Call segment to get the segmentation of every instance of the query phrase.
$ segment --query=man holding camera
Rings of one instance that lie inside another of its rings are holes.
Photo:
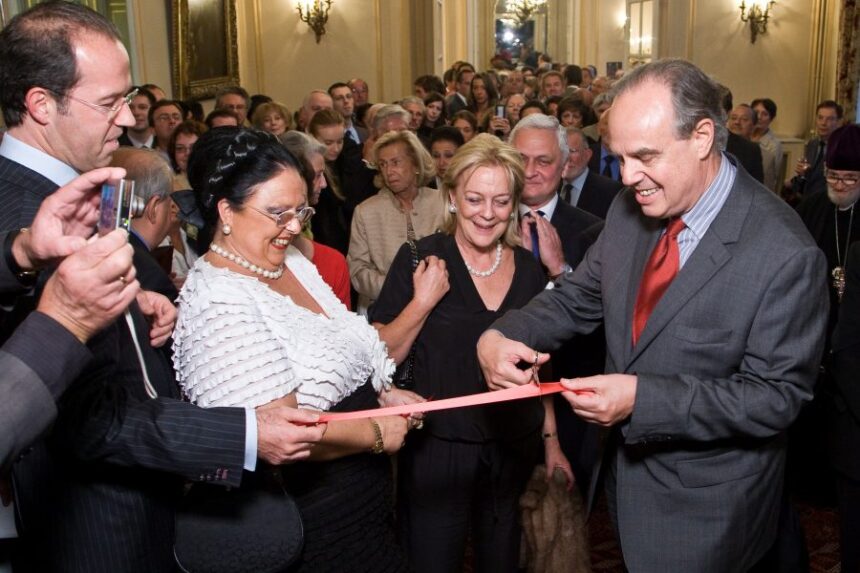
[[[184,479],[238,486],[244,469],[255,470],[257,456],[277,465],[308,456],[310,445],[321,439],[325,426],[300,427],[291,422],[314,423],[316,415],[280,406],[257,412],[234,408],[200,409],[180,400],[171,365],[153,345],[164,344],[170,333],[176,310],[163,296],[146,293],[129,310],[134,331],[118,319],[88,343],[94,357],[65,394],[53,433],[12,467],[23,543],[17,567],[26,571],[173,571],[173,512]],[[15,230],[30,224],[42,201],[81,172],[108,164],[123,127],[134,124],[127,97],[130,84],[129,59],[113,25],[97,13],[77,4],[49,1],[19,15],[0,34],[0,102],[9,131],[0,145],[0,230]],[[29,307],[19,302],[11,315],[3,316],[2,334],[8,335],[15,323],[34,307],[31,298]],[[152,399],[145,390],[143,368],[159,397]],[[135,351],[135,336],[140,342],[141,361]],[[152,330],[144,314],[151,316]]]

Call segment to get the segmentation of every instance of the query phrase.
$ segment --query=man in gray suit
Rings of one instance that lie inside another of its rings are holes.
[[[543,292],[524,308],[507,314],[479,339],[478,354],[489,387],[496,389],[527,383],[530,373],[517,368],[518,361],[545,363],[545,354],[573,335],[591,331],[604,320],[607,346],[606,375],[564,380],[565,396],[578,416],[611,429],[599,470],[605,481],[610,511],[617,529],[627,568],[631,571],[746,571],[755,566],[775,540],[782,491],[785,460],[785,431],[810,398],[822,349],[827,303],[824,259],[792,210],[720,152],[727,136],[718,86],[696,67],[682,60],[663,60],[635,69],[617,84],[610,125],[612,151],[620,158],[625,189],[609,211],[604,230],[579,267],[555,289]]]

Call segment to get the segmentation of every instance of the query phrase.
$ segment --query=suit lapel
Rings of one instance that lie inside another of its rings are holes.
[[[737,241],[750,209],[755,181],[742,170],[738,169],[734,184],[720,212],[707,230],[694,251],[656,306],[649,318],[637,344],[625,362],[625,372],[693,296],[732,258],[726,245]],[[632,281],[635,285],[628,294],[627,321],[627,341],[632,340],[632,319],[635,300],[645,263],[657,239],[653,237],[643,257],[638,251]]]

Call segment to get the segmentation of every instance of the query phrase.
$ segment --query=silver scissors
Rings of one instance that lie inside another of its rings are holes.
[[[532,382],[540,389],[540,383],[538,369],[539,371],[538,362],[540,353],[536,351],[535,354],[533,363],[532,368]]]

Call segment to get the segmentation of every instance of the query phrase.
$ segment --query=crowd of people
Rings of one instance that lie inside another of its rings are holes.
[[[6,127],[0,146],[1,241],[0,480],[14,502],[19,539],[0,543],[0,555],[19,572],[174,571],[174,517],[188,483],[206,483],[240,491],[278,484],[294,498],[302,517],[302,549],[288,571],[462,571],[468,554],[476,571],[520,571],[520,498],[537,463],[564,475],[568,489],[592,500],[603,490],[628,571],[802,571],[808,559],[790,496],[833,490],[839,506],[843,571],[860,570],[860,364],[860,254],[853,222],[860,186],[860,126],[844,123],[842,106],[830,99],[817,105],[814,136],[793,171],[784,165],[780,141],[771,128],[778,106],[767,96],[736,105],[729,89],[686,60],[660,60],[609,79],[590,66],[497,64],[485,72],[459,61],[441,77],[422,74],[397,102],[372,103],[371,86],[359,77],[310,91],[293,112],[275,98],[233,86],[218,90],[213,111],[204,116],[201,103],[172,100],[156,85],[132,86],[128,56],[112,23],[77,3],[45,2],[17,16],[0,33],[0,102]],[[420,403],[537,383],[561,379],[565,391],[540,398],[422,414]],[[141,205],[127,228],[93,236],[104,181],[132,179]],[[374,414],[380,407],[413,405],[409,416]],[[320,422],[320,414],[362,411],[358,417]]]

